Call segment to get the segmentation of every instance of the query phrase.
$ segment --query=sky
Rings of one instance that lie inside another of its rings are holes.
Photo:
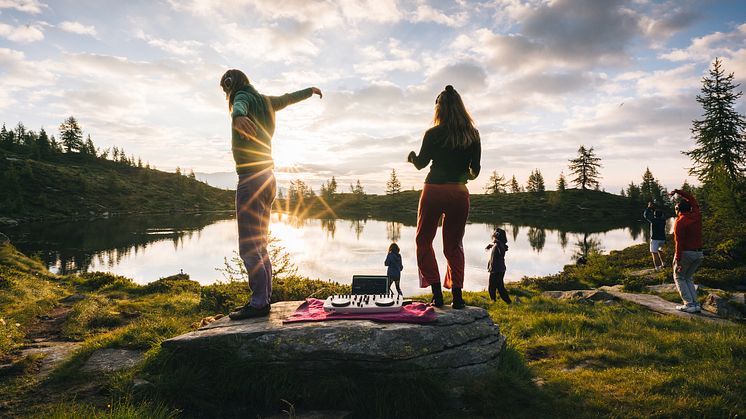
[[[230,122],[225,97],[219,86],[220,77],[229,67],[243,70],[260,92],[274,96],[314,86],[323,90],[323,100],[316,96],[278,112],[273,148],[278,183],[286,186],[291,179],[302,179],[316,189],[333,175],[343,187],[359,178],[368,193],[382,193],[393,168],[405,189],[420,188],[426,173],[405,162],[409,150],[419,150],[423,134],[432,124],[435,97],[449,83],[459,91],[482,136],[482,175],[468,185],[473,192],[482,192],[492,170],[525,183],[532,169],[540,169],[550,190],[581,144],[593,148],[602,160],[601,187],[614,194],[631,181],[639,182],[647,166],[668,189],[680,186],[687,177],[688,160],[680,151],[692,149],[691,121],[702,115],[695,98],[713,58],[722,57],[725,71],[735,73],[736,82],[746,82],[746,2],[739,0],[491,0],[487,1],[307,0],[204,0],[88,1],[0,0],[0,121],[12,128],[20,120],[30,129],[54,132],[65,117],[74,115],[99,148],[117,146],[163,170],[190,169],[200,173],[233,172],[230,148]],[[736,108],[746,114],[743,97]]]

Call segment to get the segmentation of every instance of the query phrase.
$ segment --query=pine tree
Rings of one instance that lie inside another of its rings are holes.
[[[80,151],[83,146],[82,131],[76,119],[72,116],[70,116],[59,126],[60,136],[63,147],[64,146],[67,153],[75,151]]]
[[[590,187],[598,186],[600,177],[598,169],[603,166],[599,163],[601,159],[594,154],[593,147],[586,149],[582,144],[578,150],[578,157],[570,160],[569,170],[575,177],[571,181],[584,190]]]
[[[401,184],[396,175],[395,169],[392,170],[390,177],[386,185],[386,194],[389,195],[395,194],[401,192]]]
[[[563,172],[561,172],[560,176],[557,182],[557,190],[560,192],[564,192],[566,189],[566,181]]]
[[[665,189],[653,175],[649,168],[647,168],[642,178],[642,182],[640,185],[640,200],[643,202],[652,202],[656,204],[666,206],[670,203]]]
[[[536,169],[530,173],[526,187],[526,192],[541,192],[545,191],[544,179],[539,169]]]
[[[325,183],[322,183],[320,190],[320,196],[328,202],[333,200],[337,192],[337,183],[335,177],[331,177],[333,178]]]
[[[521,188],[520,184],[519,184],[516,179],[514,174],[510,181],[510,192],[513,193],[517,193],[521,192]]]
[[[55,153],[59,154],[63,152],[62,146],[60,142],[57,141],[54,135],[53,134],[50,138],[50,143],[52,152]]]
[[[332,197],[337,193],[338,185],[336,180],[334,176],[333,176],[331,180],[328,184],[327,187],[328,192]]]
[[[52,146],[49,139],[47,134],[43,127],[42,127],[37,137],[36,142],[36,147],[38,151],[41,158],[44,158],[50,155],[52,151]]]
[[[96,152],[95,147],[92,141],[90,134],[89,134],[85,142],[80,151],[83,154],[94,156],[96,155]]]
[[[357,179],[355,185],[350,184],[350,190],[353,195],[354,196],[358,198],[363,197],[365,194],[364,189],[359,179]]]
[[[175,174],[178,176],[181,176],[182,172],[181,173],[181,169],[178,165],[175,170]]]
[[[628,185],[626,196],[633,202],[637,203],[641,202],[641,191],[639,187],[632,182]]]
[[[740,181],[746,169],[746,119],[734,109],[736,100],[741,97],[743,92],[734,92],[739,85],[733,83],[734,73],[726,76],[720,59],[716,58],[709,72],[709,77],[703,77],[701,94],[695,98],[702,106],[704,110],[703,119],[693,121],[691,130],[697,145],[693,150],[682,152],[693,160],[693,167],[689,169],[689,173],[697,176],[700,181],[706,183],[712,180],[718,170],[722,170],[729,181],[736,182]]]
[[[0,127],[0,147],[6,148],[10,146],[10,142],[8,136],[8,132],[4,122],[1,129]]]
[[[497,194],[506,193],[506,188],[508,185],[508,183],[503,175],[499,174],[494,170],[493,170],[487,183],[485,187],[485,192],[488,194]]]

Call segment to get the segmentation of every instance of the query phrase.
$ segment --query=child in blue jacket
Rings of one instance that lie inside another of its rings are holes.
[[[402,260],[399,247],[396,243],[392,243],[389,247],[387,256],[384,264],[388,267],[387,271],[387,275],[389,279],[389,287],[391,283],[395,283],[398,294],[403,295],[400,286],[401,271],[403,270]]]

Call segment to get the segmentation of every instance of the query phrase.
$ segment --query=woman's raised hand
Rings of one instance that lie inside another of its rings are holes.
[[[312,94],[317,94],[321,98],[323,97],[322,93],[320,89],[316,87],[311,87],[312,90]]]

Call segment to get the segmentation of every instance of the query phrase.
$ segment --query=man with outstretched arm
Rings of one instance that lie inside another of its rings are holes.
[[[695,198],[689,193],[682,190],[676,189],[668,195],[678,194],[681,199],[675,207],[677,217],[674,226],[675,254],[673,265],[674,271],[674,282],[680,294],[684,304],[676,306],[677,310],[692,313],[700,312],[701,308],[697,301],[696,289],[693,282],[693,275],[703,262],[702,241],[702,218],[699,206]]]

